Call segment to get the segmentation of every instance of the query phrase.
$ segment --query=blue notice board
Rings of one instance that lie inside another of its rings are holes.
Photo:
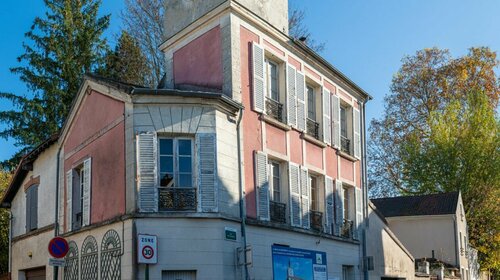
[[[272,247],[273,275],[273,280],[327,280],[327,264],[326,253],[322,252],[274,245]]]

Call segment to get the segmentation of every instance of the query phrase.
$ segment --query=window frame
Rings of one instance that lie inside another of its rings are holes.
[[[314,86],[309,83],[306,83],[306,94],[307,118],[315,122],[317,122],[318,117],[317,110],[317,87]],[[312,92],[313,100],[313,102],[311,102],[309,94],[311,92]],[[314,116],[315,117],[311,119],[310,114],[312,112]],[[312,104],[313,110],[311,111],[310,105]]]
[[[282,184],[283,176],[281,168],[281,163],[277,161],[272,159],[268,159],[269,177],[269,195],[270,201],[281,203],[283,203],[283,197]],[[278,173],[278,186],[277,190],[276,190],[274,182],[275,177],[273,172],[276,167],[274,165],[278,166],[277,167]],[[278,192],[279,198],[277,201],[275,197],[275,192]]]
[[[25,192],[26,196],[25,200],[26,222],[25,220],[26,228],[26,232],[30,232],[35,230],[38,229],[38,190],[39,184],[32,184],[27,188]],[[35,209],[36,222],[33,226],[34,221],[31,221],[32,213],[33,208]],[[29,221],[28,218],[28,213],[31,214],[29,216]],[[33,203],[36,204],[32,207]],[[28,207],[30,209],[29,212],[28,211]],[[29,201],[30,203],[27,202]]]
[[[71,230],[73,231],[81,229],[83,226],[83,193],[84,189],[83,180],[83,162],[72,168],[73,177],[72,188],[71,194],[72,194],[71,202],[72,202],[71,208],[72,206],[71,215],[72,215],[71,220],[72,221],[71,226]],[[79,202],[79,212],[75,211],[75,202]],[[75,199],[75,191],[78,187],[79,195],[78,199]],[[79,220],[77,219],[79,216]]]
[[[194,137],[182,136],[158,136],[157,167],[158,165],[157,176],[157,183],[159,188],[183,188],[187,189],[192,188],[198,188],[195,178],[195,166],[196,162],[195,153],[195,141]],[[179,140],[189,140],[191,148],[190,147],[191,167],[191,187],[180,186],[180,176],[183,175],[190,174],[187,172],[180,172],[179,169],[180,164],[179,162],[181,157],[188,157],[185,155],[180,155],[179,150]],[[161,172],[162,165],[161,164],[161,156],[172,156],[172,160],[173,186],[161,186],[161,180],[162,174],[167,172]],[[161,140],[172,140],[172,155],[167,155],[169,154],[162,155],[161,150]]]
[[[310,209],[311,211],[322,212],[321,210],[320,203],[321,199],[320,190],[320,178],[314,174],[312,174],[309,171],[308,178],[310,186],[310,194],[311,192],[310,201]],[[314,180],[314,185],[313,183]]]
[[[281,83],[280,85],[281,79],[280,71],[281,67],[281,63],[275,61],[267,56],[266,55],[264,59],[265,69],[265,86],[266,90],[265,95],[266,97],[271,99],[276,102],[281,103]],[[273,79],[271,70],[271,66],[277,67],[276,68],[276,92],[277,98],[274,98],[273,95],[272,83],[271,82]]]

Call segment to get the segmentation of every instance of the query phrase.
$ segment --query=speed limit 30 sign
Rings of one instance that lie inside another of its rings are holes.
[[[138,236],[138,248],[137,253],[138,263],[147,264],[156,264],[157,262],[157,236],[154,235],[140,234]]]

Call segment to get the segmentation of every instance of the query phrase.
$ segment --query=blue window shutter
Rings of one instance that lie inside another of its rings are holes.
[[[255,154],[255,179],[256,183],[257,203],[257,215],[260,220],[269,221],[270,219],[270,199],[269,188],[268,165],[268,159],[266,154],[262,152],[256,151]]]
[[[335,212],[334,205],[335,198],[334,197],[334,191],[333,182],[332,178],[326,176],[325,181],[325,209],[326,221],[325,232],[329,234],[333,234],[332,227],[333,227],[335,218],[334,217]]]
[[[138,194],[138,207],[140,212],[150,213],[158,211],[158,191],[157,162],[157,137],[155,132],[146,132],[137,134],[136,144],[137,146],[137,172]]]
[[[298,165],[289,162],[289,176],[290,198],[290,205],[291,225],[297,227],[301,227],[302,223],[301,202],[300,177],[300,169]]]
[[[335,231],[335,235],[339,236],[340,235],[343,224],[344,213],[343,196],[344,196],[343,191],[342,182],[339,180],[335,180],[336,191],[335,194],[335,228],[334,226]]]
[[[218,212],[218,186],[217,169],[216,138],[216,134],[212,133],[201,133],[196,135],[196,141],[198,161],[198,191],[200,196],[201,210],[203,212]]]
[[[302,223],[302,227],[308,229],[310,226],[310,182],[307,168],[301,166],[300,170],[300,174],[301,196],[301,203]]]

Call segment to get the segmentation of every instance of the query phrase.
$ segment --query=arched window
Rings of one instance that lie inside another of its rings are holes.
[[[118,234],[115,230],[109,230],[104,236],[101,243],[101,280],[117,280],[121,279],[121,247],[120,238]]]
[[[89,235],[85,239],[82,245],[81,262],[81,280],[91,280],[98,279],[98,245],[95,238]]]
[[[69,245],[69,249],[67,254],[65,258],[66,262],[66,266],[64,268],[64,280],[78,280],[79,270],[78,249],[77,245],[74,241],[70,241],[68,245]]]

